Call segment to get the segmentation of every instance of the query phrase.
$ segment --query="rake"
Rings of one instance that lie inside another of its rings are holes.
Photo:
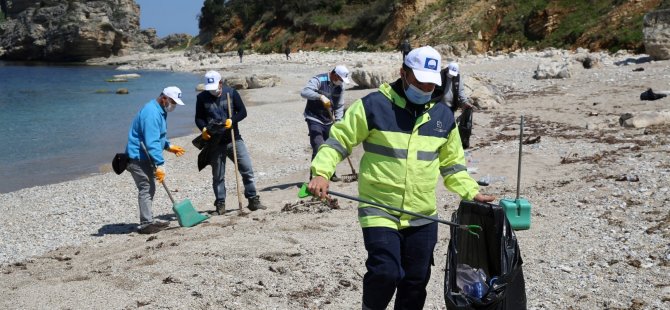
[[[351,168],[352,172],[351,174],[342,175],[341,177],[343,182],[347,183],[354,182],[358,180],[358,176],[350,158],[348,156],[347,158],[348,162]]]

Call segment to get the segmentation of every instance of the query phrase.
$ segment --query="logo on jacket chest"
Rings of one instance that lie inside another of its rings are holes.
[[[439,120],[435,122],[435,126],[433,130],[442,133],[446,133],[448,131],[444,126],[442,121]]]

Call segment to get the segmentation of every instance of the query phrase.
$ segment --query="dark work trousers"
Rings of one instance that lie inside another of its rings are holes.
[[[363,280],[363,309],[385,309],[397,290],[394,309],[423,309],[426,297],[426,287],[429,281],[433,259],[433,253],[437,240],[437,222],[426,225],[398,230],[382,227],[363,228],[364,241],[368,256],[366,263],[367,271]]]
[[[326,125],[310,120],[306,120],[308,127],[309,134],[310,140],[310,144],[312,148],[312,154],[311,159],[314,159],[318,151],[319,146],[325,142],[329,137],[329,130],[332,125]]]

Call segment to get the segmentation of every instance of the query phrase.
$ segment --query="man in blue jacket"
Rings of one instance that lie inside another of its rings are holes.
[[[224,85],[220,74],[215,71],[208,71],[205,75],[205,90],[197,95],[195,119],[196,126],[200,129],[202,138],[215,144],[207,147],[213,148],[209,155],[208,160],[212,167],[213,182],[212,184],[215,196],[214,205],[218,214],[222,216],[225,212],[226,189],[225,184],[225,171],[226,157],[234,160],[233,147],[230,129],[234,129],[236,152],[237,150],[238,169],[243,181],[244,189],[244,194],[249,203],[247,208],[252,211],[267,209],[261,202],[256,189],[251,158],[239,130],[238,123],[247,117],[247,112],[241,97],[235,89]],[[228,104],[231,104],[232,115],[229,115]]]
[[[184,149],[175,145],[171,145],[167,137],[167,113],[174,111],[176,105],[184,105],[181,99],[182,93],[179,88],[172,86],[164,89],[159,97],[145,104],[133,120],[128,135],[128,142],[126,148],[126,153],[129,158],[127,169],[131,174],[138,189],[138,197],[140,221],[138,232],[143,234],[154,233],[167,226],[169,222],[154,219],[152,213],[152,204],[156,188],[154,178],[162,183],[165,177],[164,158],[162,152],[166,150],[180,156],[184,154]],[[152,162],[156,165],[156,170],[152,167]],[[147,151],[152,158],[147,157]]]
[[[319,74],[311,78],[308,83],[301,91],[301,96],[307,100],[306,106],[303,115],[307,123],[312,151],[311,159],[313,160],[317,153],[319,148],[329,137],[329,131],[334,122],[342,119],[344,112],[344,87],[343,83],[350,83],[349,74],[349,70],[343,65],[338,65],[328,73]],[[334,173],[330,180],[336,182],[341,179]]]

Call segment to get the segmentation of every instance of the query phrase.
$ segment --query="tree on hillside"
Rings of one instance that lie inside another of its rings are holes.
[[[8,0],[0,0],[0,11],[2,12],[3,16],[3,18],[7,18]]]

